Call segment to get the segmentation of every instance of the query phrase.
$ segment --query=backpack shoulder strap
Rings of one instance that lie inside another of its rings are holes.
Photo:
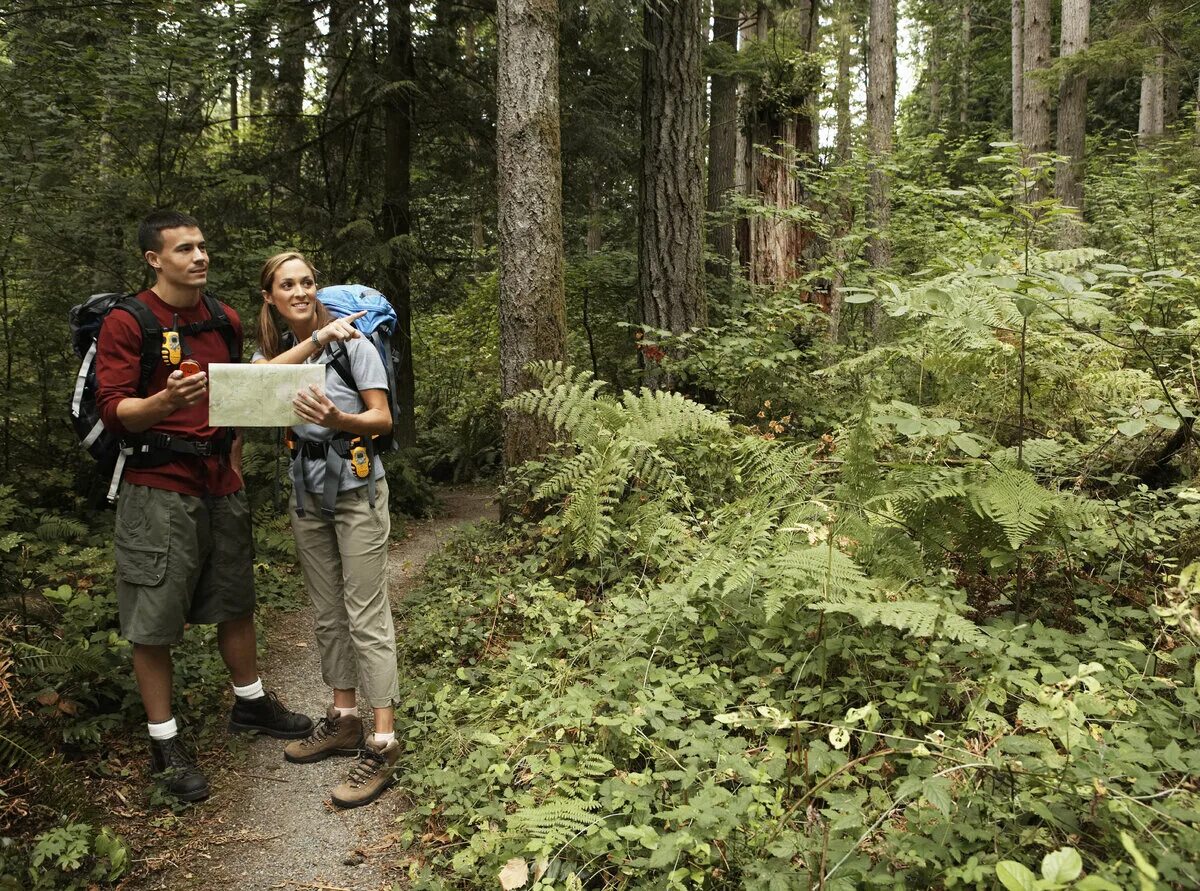
[[[162,325],[149,307],[137,298],[136,294],[130,294],[113,305],[114,310],[121,309],[131,314],[137,322],[142,335],[140,369],[138,392],[144,394],[147,390],[154,369],[161,359],[161,343]]]
[[[330,364],[350,389],[357,392],[357,384],[353,376],[347,349],[341,342],[334,342],[329,346],[332,358]]]
[[[221,302],[208,293],[204,291],[203,298],[216,327],[220,332],[226,343],[230,356],[231,363],[237,363],[241,361],[241,356],[231,322]]]

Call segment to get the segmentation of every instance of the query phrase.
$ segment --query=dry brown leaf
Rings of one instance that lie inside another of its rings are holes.
[[[498,875],[502,890],[507,891],[523,887],[527,883],[529,876],[528,866],[524,859],[518,857],[508,860]]]
[[[47,706],[51,706],[55,704],[59,701],[59,694],[55,691],[49,691],[38,695],[36,698],[41,705]]]

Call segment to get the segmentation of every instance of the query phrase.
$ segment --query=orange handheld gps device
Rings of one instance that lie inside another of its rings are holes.
[[[200,372],[201,368],[198,362],[192,359],[184,359],[180,364],[180,369],[184,377],[190,376]]]

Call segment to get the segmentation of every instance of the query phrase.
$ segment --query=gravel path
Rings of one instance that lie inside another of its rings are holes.
[[[334,757],[311,765],[291,765],[282,758],[283,741],[256,737],[246,745],[245,757],[234,756],[221,765],[206,763],[213,791],[200,812],[177,825],[178,833],[162,850],[142,852],[151,873],[124,886],[131,889],[311,889],[315,891],[372,891],[391,888],[403,878],[396,868],[400,853],[395,834],[395,815],[404,808],[403,794],[395,789],[368,806],[342,812],[330,806],[327,792],[342,780],[354,760]],[[262,673],[268,688],[275,690],[290,707],[315,717],[323,713],[330,696],[321,679],[310,608],[292,613],[275,613],[267,632],[268,657]],[[418,579],[426,560],[439,549],[459,526],[497,515],[491,489],[456,488],[442,491],[443,517],[409,524],[405,539],[392,545],[389,561],[390,593],[396,603]]]

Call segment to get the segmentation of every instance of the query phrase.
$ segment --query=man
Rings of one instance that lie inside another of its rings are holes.
[[[148,307],[163,330],[162,359],[153,369],[145,392],[140,392],[143,327],[131,311],[114,310],[106,317],[98,340],[96,366],[99,411],[107,428],[118,431],[135,450],[127,463],[117,505],[115,529],[116,583],[122,635],[133,644],[133,668],[148,720],[152,766],[167,790],[184,801],[207,797],[208,781],[179,743],[172,711],[172,645],[181,641],[185,623],[216,623],[219,651],[231,674],[235,698],[229,725],[234,732],[259,732],[283,739],[304,738],[313,727],[310,718],[288,711],[273,694],[265,694],[256,666],[255,603],[250,515],[240,472],[240,445],[233,432],[208,426],[207,365],[241,356],[241,321],[232,308],[203,297],[209,263],[204,237],[195,218],[166,209],[152,213],[139,225],[139,247],[155,274],[155,285],[133,298]]]

